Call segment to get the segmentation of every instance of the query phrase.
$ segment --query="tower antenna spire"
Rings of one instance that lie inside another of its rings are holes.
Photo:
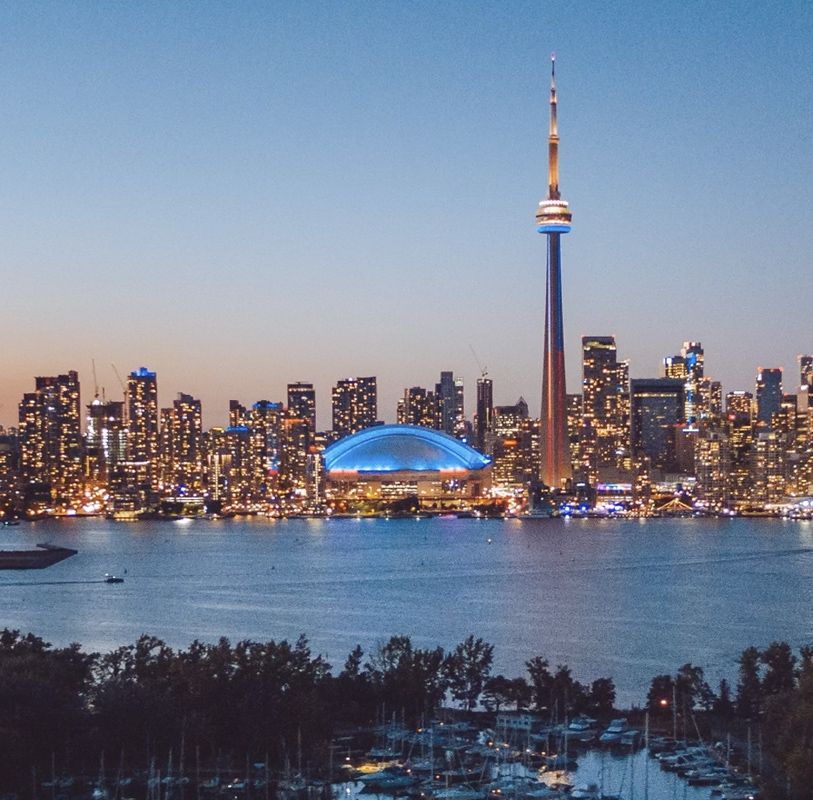
[[[559,200],[560,196],[558,182],[558,146],[559,140],[557,126],[557,106],[555,82],[555,53],[551,53],[551,78],[550,101],[550,127],[548,140],[549,150],[549,184],[548,199]]]

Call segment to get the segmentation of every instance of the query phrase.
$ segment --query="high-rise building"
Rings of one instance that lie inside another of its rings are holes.
[[[685,394],[685,409],[684,414],[686,423],[691,427],[695,427],[705,412],[700,391],[700,384],[704,376],[704,352],[700,342],[684,342],[681,351],[681,355],[685,362],[687,372]]]
[[[585,478],[593,485],[598,481],[602,470],[623,468],[629,455],[629,389],[628,362],[618,362],[614,336],[584,336],[582,340],[582,392],[582,407],[583,421],[581,433],[580,464],[586,472]]]
[[[161,423],[160,442],[163,490],[168,493],[198,493],[203,489],[204,473],[204,462],[201,405],[200,401],[187,394],[179,393],[171,408],[161,409]]]
[[[525,456],[529,449],[528,443],[524,441],[525,425],[528,418],[528,405],[521,397],[514,406],[495,406],[493,418],[493,451],[492,482],[495,487],[518,489],[525,486],[530,476]]]
[[[633,458],[640,462],[646,458],[650,465],[665,472],[677,472],[677,429],[684,421],[684,381],[678,379],[660,378],[658,379],[631,379],[631,446]]]
[[[809,387],[813,387],[813,355],[799,355],[798,358],[799,362],[800,384]]]
[[[404,396],[399,400],[397,418],[398,424],[409,424],[435,429],[437,421],[437,405],[435,393],[422,387],[412,387],[404,390]]]
[[[305,382],[288,383],[287,390],[287,397],[289,414],[293,418],[306,420],[308,428],[308,443],[312,440],[316,432],[316,401],[314,384]]]
[[[745,501],[749,499],[750,489],[751,455],[753,436],[752,416],[753,410],[753,396],[750,392],[736,391],[726,394],[726,430],[729,442],[729,470],[730,474],[729,485],[731,498],[736,501]]]
[[[773,424],[772,420],[774,415],[779,413],[782,399],[782,368],[764,368],[760,367],[756,379],[756,424],[770,427]]]
[[[460,439],[467,438],[468,431],[464,411],[464,386],[462,378],[454,377],[451,371],[441,371],[440,382],[435,385],[435,391],[437,406],[437,428],[450,435]]]
[[[476,426],[475,446],[482,454],[489,454],[489,440],[493,427],[493,384],[492,380],[483,375],[477,380]]]
[[[547,198],[541,202],[536,215],[537,231],[547,237],[546,305],[544,343],[540,448],[541,461],[539,475],[544,484],[554,488],[560,488],[573,477],[568,436],[562,304],[560,237],[571,230],[571,213],[568,208],[568,203],[561,199],[558,181],[558,152],[557,105],[555,83],[555,61],[551,58],[550,127],[548,141],[549,180]]]
[[[51,377],[39,377],[35,378],[36,392],[25,394],[19,408],[19,429],[21,470],[23,483],[49,485],[54,498],[59,502],[73,503],[80,498],[82,490],[83,445],[80,424],[80,386],[77,373],[71,370],[68,374]]]
[[[135,461],[153,461],[158,457],[159,423],[156,373],[141,367],[129,374],[127,383],[128,437],[128,459]]]
[[[338,381],[332,392],[332,405],[333,433],[336,438],[341,438],[378,424],[377,415],[377,386],[376,377],[370,377],[350,378]]]
[[[114,466],[127,459],[127,431],[124,424],[124,401],[101,401],[96,397],[88,407],[86,446],[87,455],[93,461],[95,476],[104,480]]]
[[[255,497],[267,500],[271,499],[277,491],[280,468],[281,452],[283,445],[283,422],[286,414],[282,404],[266,400],[262,400],[253,404],[250,413],[252,480],[252,492]]]

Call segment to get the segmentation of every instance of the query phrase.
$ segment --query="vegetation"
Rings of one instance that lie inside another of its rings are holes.
[[[0,634],[0,790],[27,796],[37,776],[95,774],[102,756],[108,765],[121,763],[128,774],[145,770],[151,759],[165,765],[174,751],[177,765],[185,754],[188,771],[193,760],[208,769],[262,762],[280,774],[292,767],[314,776],[327,774],[332,738],[344,731],[395,717],[409,725],[419,725],[450,700],[466,713],[483,707],[487,712],[531,710],[556,723],[584,713],[605,720],[614,714],[615,688],[610,677],[580,684],[564,664],[554,668],[540,655],[527,660],[525,676],[492,675],[494,646],[471,635],[449,652],[415,647],[409,636],[394,636],[366,655],[358,646],[348,656],[341,670],[334,672],[321,656],[313,654],[304,636],[295,642],[194,642],[185,649],[175,649],[148,634],[107,654],[85,653],[78,644],[56,649],[36,636],[6,629]],[[765,754],[767,797],[808,798],[813,777],[813,648],[802,648],[796,655],[786,643],[775,642],[763,650],[751,646],[741,654],[735,696],[724,679],[715,694],[700,668],[687,662],[674,674],[654,677],[645,703],[653,725],[683,737],[703,732],[720,739],[729,734],[742,745],[746,730],[759,725],[760,761]]]

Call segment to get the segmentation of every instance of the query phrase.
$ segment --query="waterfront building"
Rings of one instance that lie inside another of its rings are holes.
[[[765,368],[759,367],[756,380],[756,392],[755,396],[756,404],[756,424],[770,427],[773,423],[773,416],[779,413],[781,404],[782,392],[782,368]]]
[[[751,450],[753,439],[752,415],[753,409],[753,394],[745,391],[734,391],[726,394],[726,420],[725,427],[729,442],[729,483],[731,499],[742,503],[750,499]]]
[[[377,417],[377,386],[376,377],[370,377],[350,378],[338,381],[332,392],[332,418],[334,435],[338,439],[378,424]]]
[[[546,295],[541,417],[540,422],[540,478],[544,484],[554,489],[560,489],[573,479],[568,437],[562,301],[560,237],[571,230],[571,215],[567,202],[561,199],[558,178],[558,149],[557,104],[555,82],[555,60],[551,58],[550,123],[548,142],[548,159],[549,173],[547,198],[540,202],[536,217],[537,231],[547,237]]]
[[[480,496],[490,485],[491,460],[444,432],[406,425],[383,425],[364,430],[330,445],[323,453],[328,497],[340,507],[347,509],[347,503],[363,503],[364,507],[374,509],[377,502],[412,498],[416,504],[432,507],[458,507]]]
[[[96,397],[87,407],[86,463],[85,476],[101,483],[106,482],[111,471],[121,462],[127,460],[128,433],[124,421],[124,401],[104,401]]]
[[[594,486],[601,480],[607,479],[616,480],[618,469],[629,468],[629,386],[628,363],[618,361],[614,336],[583,336],[582,341],[582,419],[579,460],[582,478]]]
[[[678,472],[677,445],[677,432],[684,424],[685,384],[683,380],[667,378],[631,379],[631,446],[633,458],[640,462],[644,458],[651,467],[666,473]]]
[[[582,404],[582,393],[574,394],[569,393],[566,397],[567,409],[567,425],[571,462],[579,470],[579,459],[581,446],[580,441],[583,421]],[[579,474],[579,480],[586,480],[586,476]]]
[[[187,494],[199,494],[204,488],[204,461],[202,427],[201,402],[190,395],[179,393],[171,408],[161,409],[160,453],[162,489],[166,495]]]
[[[751,500],[757,504],[776,503],[780,501],[785,493],[785,465],[786,443],[785,435],[773,429],[757,425],[751,452]]]
[[[310,420],[291,416],[290,409],[283,419],[283,429],[282,445],[280,455],[280,479],[279,484],[280,494],[287,494],[290,501],[303,499],[307,496],[308,476],[308,462],[310,439]]]
[[[128,459],[135,461],[153,461],[158,457],[159,422],[156,374],[143,366],[129,374],[127,382],[127,399]]]
[[[474,446],[481,453],[488,455],[489,443],[493,427],[493,381],[483,374],[477,381],[477,397],[475,423],[475,439]]]
[[[19,429],[21,478],[24,484],[41,486],[40,497],[48,496],[59,505],[71,505],[80,501],[83,488],[83,446],[80,421],[80,386],[77,372],[70,370],[67,374],[49,377],[36,377],[35,392],[25,394],[19,406]]]
[[[520,489],[525,487],[533,474],[532,465],[527,462],[528,444],[525,439],[527,429],[526,422],[528,418],[528,404],[520,397],[516,404],[495,407],[493,418],[493,436],[491,448],[493,457],[492,472],[492,482],[494,486],[506,489]]]
[[[252,405],[248,426],[251,432],[252,496],[267,501],[274,497],[278,488],[285,410],[282,403],[260,400]]]
[[[718,510],[729,507],[730,452],[728,436],[721,430],[707,429],[700,434],[696,444],[694,461],[697,480],[696,487],[698,496],[704,500],[711,508]]]

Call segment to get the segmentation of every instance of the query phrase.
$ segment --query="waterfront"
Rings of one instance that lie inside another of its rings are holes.
[[[495,645],[495,670],[512,677],[523,673],[525,660],[535,655],[569,665],[579,681],[608,675],[617,682],[619,704],[642,703],[651,677],[690,661],[703,667],[714,686],[721,677],[734,678],[740,650],[779,639],[796,646],[813,641],[813,523],[776,520],[472,520],[444,519],[242,520],[115,523],[100,519],[46,520],[0,531],[0,550],[48,541],[77,548],[80,554],[42,572],[0,572],[0,625],[33,632],[60,646],[76,640],[88,650],[110,650],[148,632],[180,647],[194,640],[295,638],[305,632],[313,649],[339,668],[356,643],[367,650],[396,633],[409,634],[417,645],[452,647],[472,632]],[[107,585],[103,574],[126,571],[124,584]]]

